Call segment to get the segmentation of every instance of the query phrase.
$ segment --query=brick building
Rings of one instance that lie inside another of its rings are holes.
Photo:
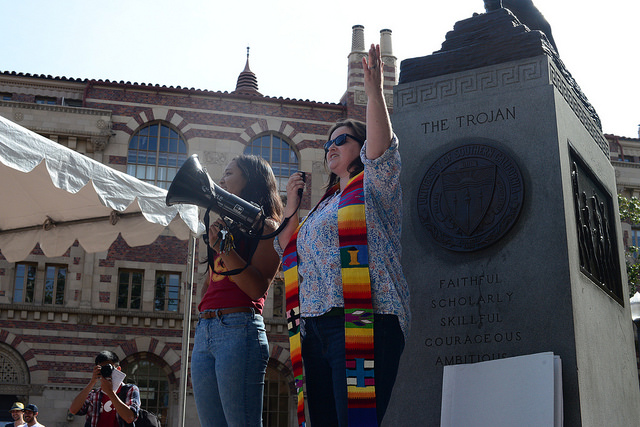
[[[615,170],[616,178],[617,193],[629,199],[633,197],[640,198],[640,124],[639,126],[639,137],[627,137],[610,134],[605,134],[610,150],[610,160]],[[634,224],[629,221],[621,221],[624,248],[628,248],[632,246],[640,247],[640,224]],[[636,333],[635,339],[638,374],[640,378],[640,318],[637,317],[638,292],[630,300],[632,315]],[[633,256],[628,250],[626,256],[628,263],[640,263],[638,256]]]
[[[48,426],[84,425],[84,417],[68,416],[67,409],[72,399],[88,382],[95,353],[105,348],[114,350],[121,358],[124,372],[140,387],[144,408],[160,414],[165,426],[179,426],[180,415],[179,398],[184,311],[183,306],[189,242],[178,239],[167,229],[151,246],[131,247],[120,237],[106,252],[88,253],[76,242],[63,256],[47,259],[37,245],[25,260],[11,264],[0,254],[0,411],[8,410],[14,400],[38,404],[41,421]],[[347,68],[348,82],[343,98],[334,104],[267,96],[259,93],[257,76],[250,69],[249,56],[233,93],[156,85],[0,72],[0,115],[61,144],[125,173],[166,188],[186,157],[196,153],[215,181],[219,180],[227,163],[240,152],[263,155],[272,165],[284,196],[284,183],[295,169],[305,171],[308,178],[302,205],[303,214],[321,197],[326,179],[323,145],[329,127],[344,116],[364,120],[366,101],[364,91],[361,58],[366,55],[363,26],[354,26]],[[265,389],[265,426],[295,426],[295,398],[288,349],[283,282],[279,279],[273,283],[263,312],[270,344],[270,357]],[[391,30],[381,30],[380,39],[385,67],[385,96],[390,107],[396,79],[396,60],[391,49]],[[198,425],[190,384],[187,388],[185,425]],[[200,300],[200,287],[205,271],[204,264],[199,264],[195,273],[192,313]],[[201,242],[195,250],[200,261],[206,256]]]
[[[615,169],[617,190],[618,194],[628,198],[635,197],[640,197],[640,138],[628,137],[606,134],[605,136],[609,143],[610,151],[610,160]],[[631,246],[636,246],[640,247],[640,224],[632,224],[623,220],[622,225],[623,241],[625,248]]]

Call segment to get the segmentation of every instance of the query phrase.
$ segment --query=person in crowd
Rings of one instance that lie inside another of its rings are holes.
[[[141,404],[139,390],[136,385],[121,383],[115,391],[111,379],[111,375],[107,376],[107,371],[121,370],[118,356],[110,350],[102,350],[95,358],[95,365],[93,366],[91,379],[85,387],[76,397],[70,405],[69,412],[76,415],[86,415],[87,420],[86,425],[94,427],[101,426],[123,427],[134,422],[137,416]],[[99,382],[100,386],[97,390],[94,387]],[[108,366],[107,370],[102,368]]]
[[[38,407],[34,404],[28,404],[25,408],[23,417],[25,422],[22,426],[35,427],[46,427],[37,421],[37,416],[39,412]]]
[[[24,404],[21,402],[14,402],[10,410],[9,411],[14,421],[6,424],[5,427],[17,427],[22,425],[25,423],[23,418],[24,410]]]
[[[364,84],[367,97],[366,124],[353,120],[341,120],[331,128],[325,146],[325,161],[330,172],[327,192],[300,225],[295,214],[304,180],[301,173],[294,173],[288,180],[285,216],[292,218],[273,244],[281,254],[285,276],[292,359],[298,394],[298,422],[305,422],[302,388],[302,365],[296,359],[300,353],[303,362],[310,421],[313,426],[347,426],[350,420],[358,420],[359,425],[374,426],[381,423],[389,401],[409,328],[410,319],[408,286],[400,265],[401,243],[402,196],[399,177],[401,165],[397,139],[393,132],[383,93],[383,65],[379,46],[371,45],[367,57],[363,57]]]
[[[219,217],[208,229],[209,268],[204,284],[199,305],[199,319],[196,329],[191,364],[191,376],[196,406],[201,425],[209,427],[224,426],[262,426],[262,417],[264,380],[269,354],[265,325],[261,314],[268,289],[279,267],[280,260],[273,246],[273,237],[262,240],[248,236],[237,226]],[[229,163],[220,182],[220,187],[230,193],[262,207],[265,220],[262,236],[274,233],[281,218],[283,209],[274,175],[268,163],[261,157],[250,155],[240,155]]]

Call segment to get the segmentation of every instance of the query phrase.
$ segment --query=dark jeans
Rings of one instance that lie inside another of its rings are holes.
[[[347,395],[345,357],[344,316],[328,314],[324,316],[304,318],[301,351],[304,364],[308,405],[311,425],[328,427],[348,425]],[[376,405],[378,424],[380,425],[387,408],[396,377],[400,358],[405,345],[404,337],[396,315],[374,315],[374,342]]]

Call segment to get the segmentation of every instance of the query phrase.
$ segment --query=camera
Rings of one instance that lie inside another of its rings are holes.
[[[101,373],[102,378],[109,379],[111,378],[112,374],[112,373],[115,368],[112,364],[107,364],[103,366],[102,366],[100,370],[100,375]]]

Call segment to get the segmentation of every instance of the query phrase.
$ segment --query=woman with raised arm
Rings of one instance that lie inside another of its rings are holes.
[[[285,276],[292,359],[298,394],[298,424],[304,423],[304,407],[302,391],[302,361],[304,368],[310,420],[313,426],[375,426],[381,423],[389,402],[410,321],[408,287],[400,265],[401,248],[400,244],[402,204],[399,174],[401,166],[397,139],[393,133],[383,93],[383,65],[379,46],[371,45],[367,58],[363,58],[365,92],[367,96],[366,124],[349,119],[338,122],[330,130],[325,147],[325,161],[330,173],[327,192],[300,225],[295,213],[299,198],[298,190],[305,186],[301,172],[293,174],[288,181],[285,216],[292,218],[274,244],[282,256]]]

